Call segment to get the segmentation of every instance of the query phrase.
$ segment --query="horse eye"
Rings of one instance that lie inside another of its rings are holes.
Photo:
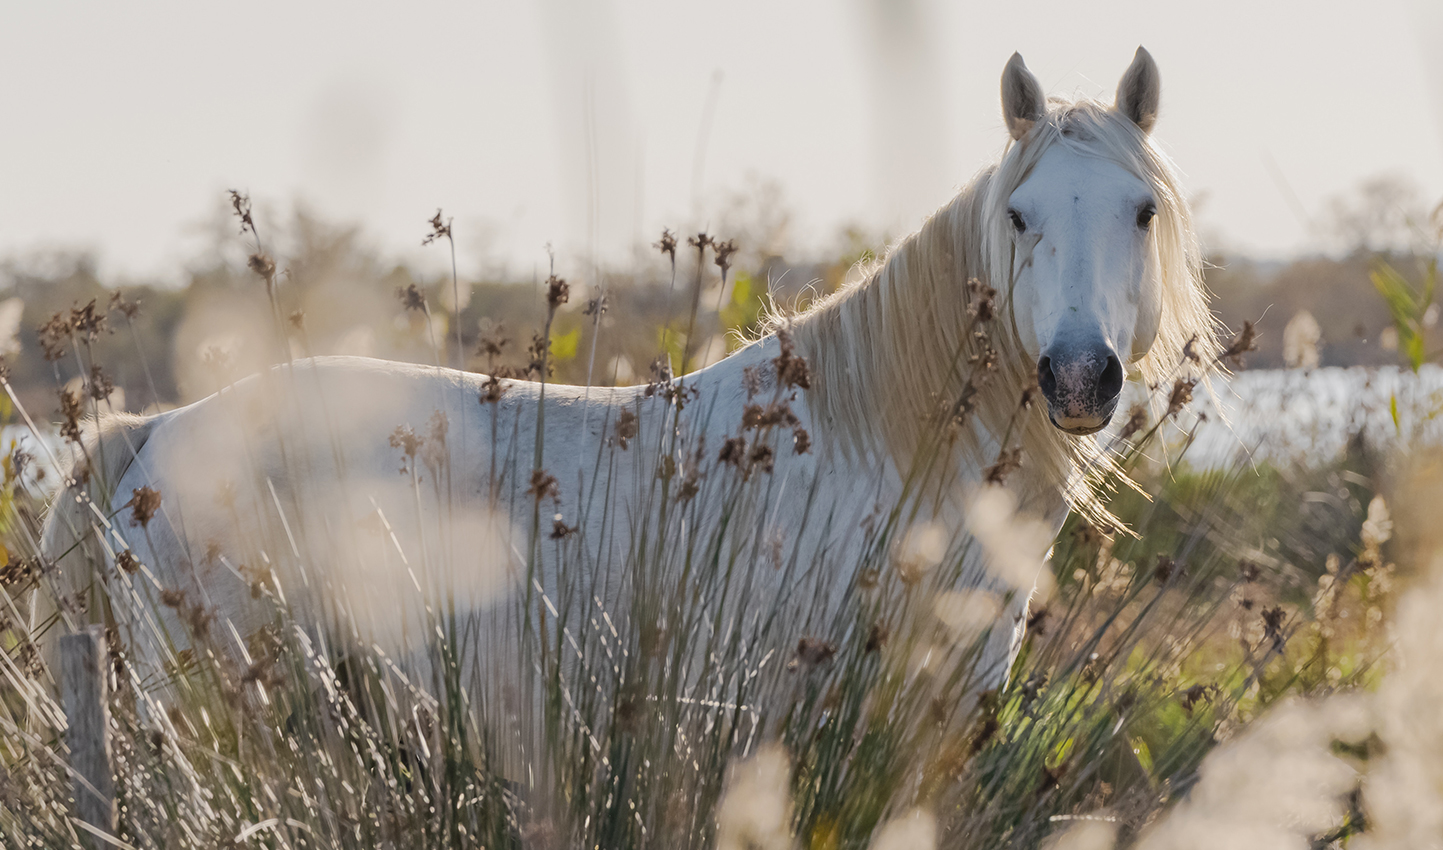
[[[1151,203],[1147,203],[1139,209],[1137,216],[1137,224],[1139,228],[1147,229],[1156,214],[1156,207]]]
[[[1021,233],[1026,230],[1026,224],[1019,212],[1014,209],[1008,209],[1008,216],[1016,232]]]

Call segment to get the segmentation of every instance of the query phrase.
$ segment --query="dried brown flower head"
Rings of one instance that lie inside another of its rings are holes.
[[[864,652],[870,654],[878,651],[884,647],[890,635],[890,629],[880,621],[872,624],[869,630],[867,639],[864,646]]]
[[[627,449],[631,439],[635,438],[638,432],[638,418],[632,410],[623,408],[619,414],[616,426],[616,438],[619,445],[623,450]]]
[[[652,245],[663,254],[669,256],[672,262],[675,263],[675,256],[677,248],[677,241],[676,237],[668,228],[664,228],[659,241]]]
[[[81,395],[63,387],[58,390],[58,395],[60,403],[60,413],[63,419],[60,430],[61,435],[66,439],[78,444],[81,440],[80,421],[84,415]]]
[[[999,452],[996,462],[985,470],[984,479],[987,483],[1000,486],[1004,484],[1008,475],[1020,467],[1022,462],[1022,447],[1016,447],[1011,449],[1005,449]]]
[[[416,433],[413,428],[408,425],[396,426],[389,438],[390,446],[401,450],[403,455],[399,471],[402,475],[410,474],[414,469],[414,460],[426,440]]]
[[[270,282],[274,277],[276,270],[276,264],[273,258],[263,252],[257,252],[250,255],[247,265],[249,269],[259,276]]]
[[[724,281],[731,266],[731,258],[738,249],[734,240],[723,241],[713,241],[712,246],[715,253],[714,261],[721,271],[722,276]]]
[[[397,287],[396,295],[406,310],[414,310],[424,312],[428,312],[427,302],[424,294],[420,290],[414,282],[404,287]]]
[[[1144,405],[1138,404],[1131,408],[1127,422],[1123,426],[1119,433],[1121,439],[1126,440],[1143,430],[1147,424],[1147,411]]]
[[[569,302],[570,285],[563,279],[553,274],[549,276],[546,282],[547,290],[546,298],[549,310],[553,312],[560,306]]]
[[[746,459],[746,440],[738,436],[726,439],[718,455],[718,462],[740,468]]]
[[[761,392],[762,384],[761,371],[759,365],[744,367],[742,380],[748,401]]]
[[[703,231],[693,236],[689,236],[687,239],[688,246],[698,249],[699,253],[704,252],[705,249],[713,245],[713,238]]]
[[[139,570],[140,564],[138,559],[135,555],[132,550],[127,549],[120,552],[116,557],[116,567],[126,573],[133,574]]]
[[[556,478],[542,469],[535,469],[531,474],[529,486],[526,492],[538,501],[548,497],[555,499],[559,499],[559,485]]]
[[[134,320],[139,315],[141,302],[138,299],[134,301],[128,301],[119,290],[112,294],[108,307],[108,311],[118,311],[125,316],[127,320]]]
[[[500,375],[493,373],[482,384],[483,390],[479,397],[480,403],[485,404],[497,404],[509,386],[502,379]]]
[[[505,336],[503,324],[497,323],[488,329],[484,329],[479,341],[478,354],[483,355],[491,362],[502,355],[504,347],[511,343],[509,338]]]
[[[794,657],[788,664],[787,670],[795,670],[804,665],[808,669],[831,662],[838,651],[836,645],[818,638],[804,637],[799,640]]]
[[[554,364],[549,363],[550,341],[546,334],[542,332],[534,332],[531,343],[527,351],[529,359],[525,371],[528,376],[538,379],[549,378],[554,372]]]
[[[1176,576],[1185,574],[1185,568],[1173,558],[1165,554],[1157,554],[1153,574],[1155,580],[1161,584],[1166,584]]]
[[[1198,365],[1201,365],[1201,358],[1196,349],[1199,338],[1197,334],[1194,334],[1185,345],[1183,351],[1184,358]]]
[[[552,530],[549,536],[551,540],[564,540],[576,534],[579,530],[579,526],[569,526],[564,522],[562,514],[558,513],[553,516]]]
[[[777,333],[781,353],[773,361],[779,387],[795,387],[805,390],[810,388],[810,375],[808,363],[804,357],[794,354],[794,344],[788,331],[783,327]]]
[[[1213,685],[1206,685],[1196,684],[1183,691],[1182,695],[1179,700],[1185,712],[1191,714],[1195,707],[1201,702],[1210,701],[1213,694],[1217,687]]]
[[[48,321],[38,327],[37,331],[44,354],[45,359],[49,362],[54,362],[65,356],[68,342],[70,338],[70,324],[64,312],[56,312]]]
[[[91,366],[91,372],[88,384],[88,391],[91,398],[97,401],[106,401],[113,393],[115,388],[111,379],[105,375],[99,363]]]
[[[793,429],[793,436],[794,440],[793,444],[795,455],[807,454],[810,450],[812,443],[809,433],[804,429],[799,426]]]
[[[30,559],[22,559],[11,556],[10,560],[0,567],[0,586],[9,587],[28,581],[39,573],[36,562]]]
[[[743,410],[742,427],[744,431],[781,425],[787,427],[796,427],[800,425],[800,421],[785,401],[766,405],[746,404]]]
[[[770,445],[763,443],[755,446],[752,451],[749,460],[752,468],[760,470],[769,474],[774,471],[774,462],[775,458],[773,450]]]
[[[1281,651],[1285,643],[1285,638],[1282,629],[1285,618],[1285,611],[1280,605],[1265,609],[1261,612],[1264,628],[1264,638],[1272,642],[1274,650]]]
[[[968,307],[968,313],[979,322],[988,322],[995,318],[995,299],[998,293],[995,289],[983,283],[978,278],[972,278],[967,283],[967,289],[970,295]]]
[[[437,208],[436,214],[427,222],[431,227],[430,233],[423,239],[422,246],[426,246],[441,238],[452,238],[451,219],[443,219],[442,208]]]
[[[1050,613],[1046,606],[1038,606],[1029,611],[1025,626],[1027,632],[1041,636],[1045,634],[1045,625]]]
[[[132,511],[131,525],[145,528],[158,511],[162,500],[162,496],[159,490],[145,486],[133,490],[133,494],[130,504]]]
[[[228,190],[234,213],[241,223],[241,231],[242,235],[248,231],[255,235],[256,233],[251,210],[251,202],[249,196],[236,190]]]
[[[608,298],[605,292],[601,292],[594,298],[588,300],[587,305],[583,310],[583,315],[594,318],[597,322],[608,308]]]
[[[1170,417],[1175,415],[1186,407],[1193,400],[1193,390],[1197,383],[1195,379],[1177,378],[1169,396],[1168,406],[1166,415]]]
[[[1245,321],[1242,329],[1233,339],[1228,346],[1218,358],[1240,369],[1245,364],[1244,353],[1257,350],[1256,335],[1254,323],[1250,321]]]

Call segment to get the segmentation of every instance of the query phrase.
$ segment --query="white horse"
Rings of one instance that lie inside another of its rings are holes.
[[[140,652],[141,679],[160,675],[198,632],[244,655],[251,636],[274,617],[270,599],[284,600],[309,625],[338,624],[365,643],[406,654],[427,643],[438,611],[494,612],[469,639],[515,667],[529,640],[592,664],[630,624],[643,654],[688,629],[712,642],[696,653],[714,658],[722,631],[770,629],[785,645],[807,635],[837,641],[852,621],[838,615],[848,594],[894,568],[909,582],[932,568],[938,589],[993,592],[996,633],[983,637],[979,669],[1000,677],[1011,637],[1042,559],[998,569],[1008,553],[968,546],[967,527],[983,535],[974,497],[1003,481],[1022,509],[1058,527],[1069,508],[1107,520],[1092,482],[1109,461],[1092,435],[1111,421],[1127,374],[1155,384],[1186,364],[1185,347],[1206,361],[1218,350],[1186,204],[1171,165],[1149,136],[1159,109],[1159,76],[1152,58],[1140,48],[1111,103],[1048,101],[1018,54],[1001,78],[1007,151],[866,275],[713,366],[652,387],[589,388],[506,381],[437,367],[327,356],[277,367],[186,407],[146,418],[111,418],[87,445],[89,487],[76,483],[61,494],[46,526],[44,550],[70,580],[58,594],[82,593],[94,563],[124,567],[99,570],[114,618]],[[65,628],[80,625],[79,606],[60,606]]]

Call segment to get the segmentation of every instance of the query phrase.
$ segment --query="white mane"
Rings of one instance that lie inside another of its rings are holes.
[[[1006,213],[1008,200],[1051,146],[1062,145],[1119,163],[1146,182],[1155,194],[1157,214],[1150,238],[1162,282],[1162,317],[1157,339],[1133,375],[1152,387],[1180,372],[1188,342],[1201,363],[1211,363],[1220,349],[1201,274],[1201,257],[1186,203],[1170,160],[1134,122],[1100,101],[1054,101],[1048,113],[1018,142],[1009,146],[999,163],[985,169],[914,234],[898,243],[868,274],[794,317],[772,319],[770,330],[786,324],[811,362],[813,386],[806,399],[819,422],[827,422],[841,452],[867,454],[890,451],[903,470],[935,441],[939,409],[956,401],[975,366],[967,364],[982,345],[969,331],[974,295],[966,284],[973,278],[997,290],[998,317],[987,326],[987,339],[998,355],[995,371],[977,390],[971,425],[951,440],[951,448],[980,470],[996,462],[995,447],[1021,446],[1028,485],[1061,486],[1068,504],[1095,522],[1116,524],[1101,503],[1098,485],[1117,469],[1093,438],[1070,437],[1048,423],[1042,400],[1021,411],[1023,389],[1035,386],[1035,364],[1023,354],[1010,307],[1016,247]]]

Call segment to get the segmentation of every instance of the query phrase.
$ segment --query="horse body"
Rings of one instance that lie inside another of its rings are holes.
[[[976,663],[985,676],[1000,677],[1030,586],[1028,576],[998,575],[965,533],[982,479],[1005,480],[1023,509],[1058,527],[1069,507],[1106,519],[1090,481],[1109,461],[1091,434],[1112,418],[1124,369],[1154,383],[1181,361],[1185,344],[1204,358],[1216,350],[1186,210],[1166,162],[1146,137],[1156,113],[1156,70],[1141,50],[1112,107],[1085,101],[1050,110],[1018,56],[1003,75],[1004,113],[1016,144],[863,279],[708,369],[649,387],[589,388],[506,381],[446,369],[349,358],[321,358],[280,366],[185,408],[108,428],[90,450],[94,498],[72,487],[47,525],[46,552],[104,559],[129,550],[142,569],[114,574],[125,600],[114,613],[136,642],[148,632],[152,674],[166,669],[188,626],[219,631],[238,651],[272,617],[258,596],[293,604],[311,626],[342,625],[355,638],[403,655],[422,651],[443,609],[468,616],[493,664],[515,667],[528,641],[571,643],[577,664],[594,663],[577,632],[616,636],[616,618],[643,617],[641,645],[686,623],[708,635],[687,663],[703,671],[724,633],[823,634],[852,627],[839,616],[868,570],[949,564],[938,589],[990,592],[997,620]],[[153,516],[141,514],[145,487],[161,496]],[[998,471],[1009,450],[1021,451],[1022,467]],[[1046,403],[1027,404],[1038,384]]]

